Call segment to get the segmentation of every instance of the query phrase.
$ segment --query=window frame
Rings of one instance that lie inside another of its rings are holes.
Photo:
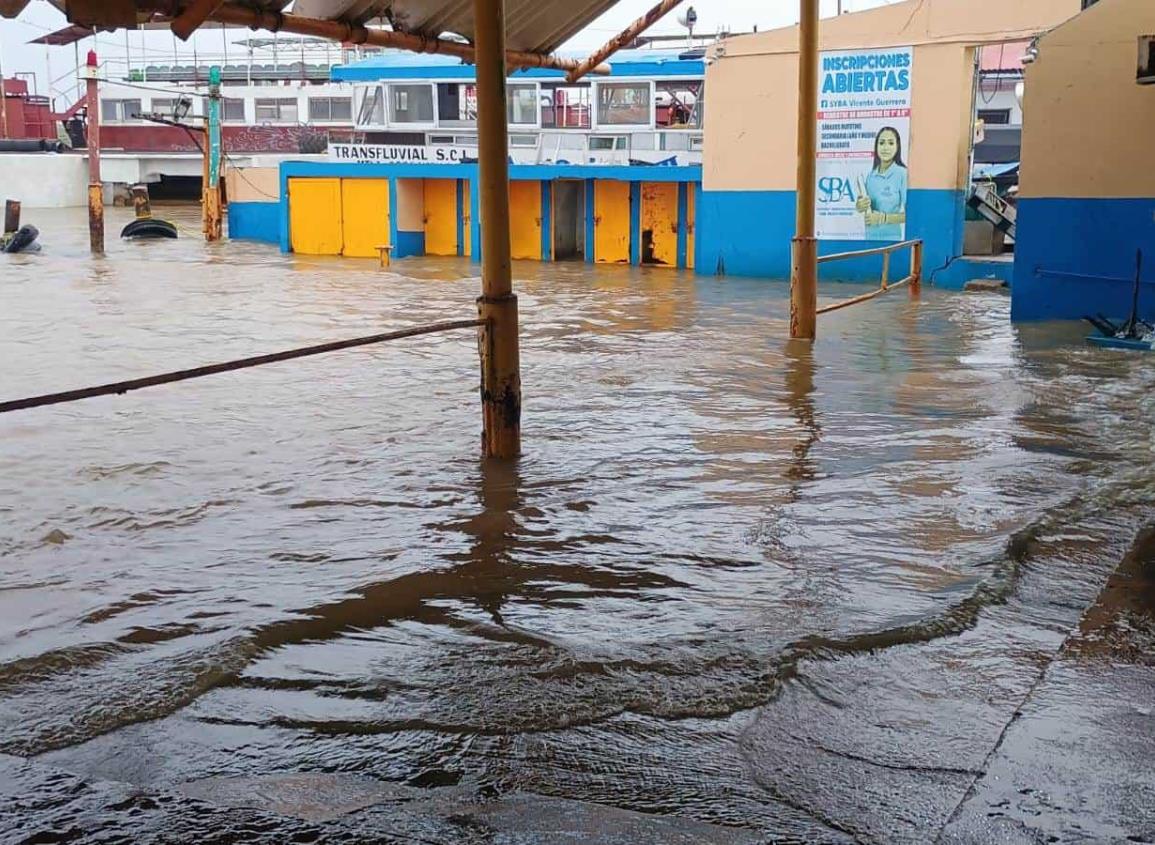
[[[507,125],[514,129],[521,129],[540,128],[542,120],[541,93],[541,85],[536,82],[514,82],[507,84]],[[523,123],[515,122],[512,118],[512,100],[509,93],[513,88],[528,89],[532,92],[534,108],[534,121],[530,123]]]
[[[386,117],[388,125],[393,128],[402,127],[407,130],[414,130],[437,129],[438,102],[437,97],[437,82],[425,80],[407,81],[390,82],[386,84]],[[395,95],[400,88],[423,88],[428,90],[430,94],[431,112],[431,119],[426,121],[409,121],[396,119],[394,113]]]
[[[136,103],[135,114],[140,114],[144,112],[143,100],[139,97],[130,98],[118,97],[100,99],[100,119],[102,123],[115,124],[132,124],[146,122],[139,118],[130,116],[124,107],[124,103]],[[115,118],[106,117],[105,109],[106,105],[112,106],[116,114]]]
[[[261,97],[254,99],[254,111],[255,125],[261,126],[266,125],[301,125],[300,116],[300,105],[297,97]],[[277,111],[277,116],[276,120],[261,119],[260,110],[263,104],[266,108],[271,103],[275,104]],[[295,115],[293,120],[287,120],[282,117],[282,110],[288,103],[292,103]]]
[[[592,112],[592,129],[596,130],[600,129],[619,130],[624,128],[643,129],[655,129],[656,113],[655,80],[649,79],[619,79],[611,81],[597,81],[593,83]],[[603,122],[601,112],[602,103],[601,99],[603,89],[628,88],[645,88],[648,92],[647,122],[639,123],[629,123]]]
[[[222,124],[244,124],[247,120],[247,113],[246,98],[242,97],[231,97],[221,96],[221,120]],[[226,108],[228,103],[239,103],[241,107],[241,117],[228,117]]]
[[[341,96],[328,94],[313,96],[307,96],[307,108],[308,116],[307,123],[312,124],[337,124],[352,123],[353,100],[352,96]],[[348,102],[349,115],[347,119],[333,116],[333,107],[336,101]],[[322,103],[326,104],[327,117],[314,117],[314,104]]]
[[[704,77],[693,76],[685,77],[670,77],[655,79],[654,84],[655,89],[652,110],[655,129],[662,132],[703,132],[705,121],[705,89],[706,81]],[[657,96],[659,88],[662,84],[669,85],[685,84],[687,83],[697,83],[699,88],[694,107],[693,114],[697,114],[697,124],[678,127],[657,124]]]

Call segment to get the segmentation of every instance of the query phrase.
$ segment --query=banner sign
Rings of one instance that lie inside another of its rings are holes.
[[[440,163],[444,164],[473,162],[477,160],[476,150],[467,147],[445,146],[377,145],[365,144],[335,143],[330,141],[328,148],[328,156],[331,161],[342,162],[385,163]]]
[[[823,52],[820,57],[817,160],[816,235],[819,240],[869,240],[896,241],[905,240],[910,142],[911,91],[913,48],[901,47],[864,50]]]

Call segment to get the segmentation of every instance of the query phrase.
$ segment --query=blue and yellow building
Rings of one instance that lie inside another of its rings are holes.
[[[514,257],[528,260],[578,260],[691,269],[703,274],[788,278],[795,211],[797,27],[724,39],[704,52],[628,51],[613,58],[611,74],[568,84],[560,72],[538,69],[513,73],[507,83]],[[477,257],[480,245],[473,68],[453,58],[391,53],[333,71],[333,79],[352,85],[358,147],[331,146],[327,159],[283,161],[275,170],[244,174],[263,187],[259,196],[234,177],[230,182],[230,235],[275,241],[286,252],[370,257],[387,244],[395,258],[425,255]],[[912,61],[905,237],[924,241],[924,275],[931,283],[954,288],[975,277],[1012,279],[1013,262],[964,254],[964,223],[975,139],[978,56],[983,45],[1029,40],[1078,15],[1082,0],[913,0],[822,21],[820,50],[909,48]],[[822,266],[825,279],[877,280],[883,259],[873,256]],[[836,253],[878,244],[863,240],[825,240],[819,252]],[[1023,170],[1030,175],[1035,150],[1028,139]],[[1016,247],[1023,252],[1030,217]],[[1102,0],[1102,9],[1133,0]]]
[[[1069,319],[1099,314],[1125,319],[1131,312],[1137,251],[1142,250],[1145,258],[1139,307],[1143,318],[1155,319],[1155,163],[1155,56],[1150,45],[1155,38],[1155,5],[1147,0],[1102,0],[1038,40],[1025,74],[1023,145],[1012,311],[1015,320]]]

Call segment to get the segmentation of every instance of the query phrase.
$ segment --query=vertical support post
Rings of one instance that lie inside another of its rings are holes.
[[[4,81],[2,57],[0,59],[0,134],[0,138],[8,139],[9,135],[9,129],[7,109],[7,96]]]
[[[912,281],[910,285],[911,298],[917,298],[921,292],[921,286],[923,266],[923,240],[915,240],[911,246],[911,261],[910,274],[912,277]]]
[[[143,184],[137,184],[132,186],[131,193],[135,217],[137,219],[148,219],[152,217],[151,212],[150,199],[147,185]]]
[[[813,340],[816,335],[817,285],[817,244],[814,225],[816,174],[818,49],[819,0],[801,0],[799,56],[798,97],[796,216],[796,228],[792,246],[790,337]]]
[[[890,266],[891,252],[888,250],[883,253],[882,262],[881,287],[882,291],[888,289],[889,279],[889,270]]]
[[[222,152],[221,139],[221,68],[215,65],[210,68],[209,95],[207,103],[206,132],[206,143],[204,149],[204,174],[202,183],[203,211],[203,229],[205,240],[209,242],[220,240],[222,233],[222,215],[220,177]]]
[[[87,150],[89,167],[88,216],[91,252],[95,254],[104,253],[104,227],[103,186],[101,177],[100,154],[100,107],[98,87],[98,63],[95,51],[89,51],[83,74],[86,78],[87,136]]]
[[[21,207],[20,201],[14,200],[6,200],[3,230],[3,234],[7,235],[18,231],[20,227]]]
[[[511,459],[520,454],[521,386],[520,382],[517,297],[512,293],[511,243],[510,238],[504,0],[473,0],[478,108],[479,184],[481,219],[482,296],[478,299],[479,317],[486,322],[479,330],[479,352],[481,359],[482,440],[484,457]]]

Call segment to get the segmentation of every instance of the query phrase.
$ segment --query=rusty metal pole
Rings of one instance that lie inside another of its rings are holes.
[[[135,217],[137,219],[148,219],[152,217],[151,210],[149,192],[146,184],[137,184],[132,186],[131,193]]]
[[[910,298],[915,299],[920,297],[923,268],[923,240],[915,240],[911,246],[911,261],[910,274],[912,277],[912,281],[910,285]]]
[[[817,286],[817,242],[815,236],[815,205],[816,169],[819,0],[801,0],[798,89],[799,93],[797,139],[796,230],[792,245],[790,337],[812,340],[816,337]]]
[[[91,253],[98,254],[104,252],[104,225],[103,186],[101,178],[100,157],[100,106],[98,90],[98,63],[95,51],[89,51],[84,72],[87,88],[87,96],[86,100],[88,125],[87,136],[87,150],[89,167],[88,216]]]
[[[6,200],[5,205],[5,211],[3,229],[3,234],[9,234],[14,233],[19,230],[20,226],[21,208],[21,202],[16,200]]]
[[[507,126],[504,0],[473,0],[475,36],[478,113],[479,191],[481,222],[482,295],[478,300],[479,317],[486,322],[479,330],[479,352],[481,360],[482,439],[484,457],[511,459],[520,454],[521,385],[520,381],[517,297],[512,292]]]
[[[632,24],[593,53],[567,74],[567,81],[573,83],[619,50],[629,46],[641,34],[647,30],[682,2],[682,0],[662,0]]]

